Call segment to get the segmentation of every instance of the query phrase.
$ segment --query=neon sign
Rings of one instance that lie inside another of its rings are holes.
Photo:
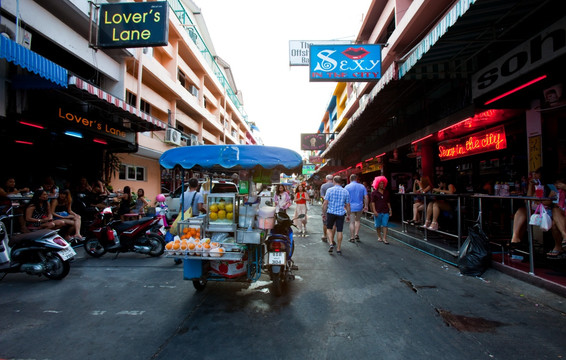
[[[445,141],[438,144],[439,156],[441,160],[449,160],[491,151],[501,150],[506,148],[506,138],[504,126],[502,125],[497,127],[457,139]]]

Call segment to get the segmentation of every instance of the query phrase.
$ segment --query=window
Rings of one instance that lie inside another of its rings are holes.
[[[145,113],[147,114],[151,114],[151,105],[142,99],[141,98],[140,106],[140,110]]]
[[[130,91],[126,91],[126,103],[130,105],[135,107],[136,103],[136,99],[137,99],[135,94],[131,93]]]
[[[121,164],[119,172],[119,180],[125,180],[146,181],[146,171],[145,167],[137,166],[127,165]]]
[[[184,73],[180,70],[178,70],[178,79],[180,83],[183,87],[186,87],[186,77]]]

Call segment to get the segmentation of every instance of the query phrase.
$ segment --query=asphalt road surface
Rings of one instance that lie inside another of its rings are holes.
[[[140,254],[106,255],[99,259],[89,258],[80,248],[67,279],[56,281],[23,274],[8,274],[0,283],[0,359],[318,359],[558,359],[566,356],[566,304],[564,298],[532,286],[490,269],[480,278],[460,276],[458,269],[390,238],[390,246],[377,242],[373,229],[363,227],[360,233],[361,244],[343,243],[343,256],[328,253],[328,248],[321,240],[320,206],[312,206],[309,212],[309,236],[296,239],[297,277],[280,298],[271,294],[269,278],[264,276],[252,284],[242,283],[210,282],[202,292],[195,291],[191,282],[182,280],[182,266],[175,265],[171,258],[150,258]]]

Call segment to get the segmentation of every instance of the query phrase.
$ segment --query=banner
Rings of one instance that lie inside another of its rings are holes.
[[[309,151],[318,150],[326,150],[326,134],[314,133],[312,134],[301,134],[301,150]]]
[[[506,136],[504,126],[500,124],[500,126],[487,130],[479,132],[457,139],[445,141],[438,144],[439,157],[441,161],[454,159],[486,152],[505,149],[506,147]]]
[[[155,2],[138,2],[103,4],[100,5],[100,12],[98,36],[98,42],[97,46],[101,48],[117,48],[140,47],[163,46],[168,44],[168,5],[166,1],[157,1]]]
[[[374,44],[352,45],[316,45],[312,44],[310,48],[310,63],[309,65],[311,82],[322,81],[346,82],[359,81],[378,81],[381,77],[381,45]]]

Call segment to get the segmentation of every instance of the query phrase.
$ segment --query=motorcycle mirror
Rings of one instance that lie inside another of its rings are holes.
[[[105,207],[107,208],[104,208],[102,213],[105,215],[110,214],[112,214],[112,209],[109,207]]]

